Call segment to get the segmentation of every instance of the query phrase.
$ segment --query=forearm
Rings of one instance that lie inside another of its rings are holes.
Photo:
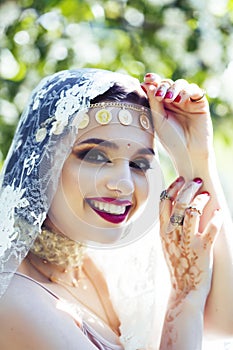
[[[192,298],[185,297],[180,301],[178,301],[173,297],[169,299],[167,311],[165,317],[162,334],[160,346],[160,350],[200,350],[202,346],[203,330],[203,317],[204,303],[197,303],[192,300]]]
[[[205,323],[208,331],[215,332],[224,335],[233,335],[233,228],[231,216],[226,202],[216,167],[214,155],[203,161],[193,160],[192,172],[188,172],[187,169],[179,167],[178,172],[187,178],[194,177],[201,177],[204,183],[202,190],[207,191],[211,194],[211,198],[205,210],[201,223],[201,229],[205,226],[214,210],[221,208],[224,219],[222,228],[214,247],[214,265],[212,287],[207,301],[205,313]]]

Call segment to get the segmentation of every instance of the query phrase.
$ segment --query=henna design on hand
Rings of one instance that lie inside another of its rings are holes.
[[[207,201],[203,194],[199,194],[194,200],[190,208],[185,210],[183,226],[173,227],[172,231],[167,232],[168,221],[172,211],[172,204],[165,200],[161,204],[160,224],[161,230],[161,239],[164,254],[170,274],[172,289],[165,318],[162,340],[162,349],[172,349],[177,341],[178,333],[176,325],[176,321],[182,316],[183,307],[188,299],[188,304],[192,299],[199,310],[203,312],[206,299],[210,289],[212,274],[213,248],[215,238],[220,229],[222,218],[215,214],[202,234],[198,232],[199,223],[202,210]],[[195,206],[200,200],[200,195],[204,204],[193,211],[193,206]],[[180,202],[176,209],[184,209]]]

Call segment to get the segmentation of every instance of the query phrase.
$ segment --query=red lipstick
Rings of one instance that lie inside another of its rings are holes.
[[[129,212],[132,205],[132,203],[128,200],[121,200],[113,198],[103,197],[99,198],[88,198],[86,201],[95,212],[97,214],[102,218],[107,221],[116,224],[123,222],[126,218]],[[97,201],[97,202],[113,204],[117,206],[124,206],[126,210],[122,213],[118,214],[108,212],[104,210],[98,208],[94,205],[92,201]]]

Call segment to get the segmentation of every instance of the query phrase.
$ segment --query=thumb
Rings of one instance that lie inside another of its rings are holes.
[[[204,248],[209,248],[211,249],[214,245],[214,244],[222,226],[223,222],[223,218],[221,210],[218,209],[214,211],[213,215],[202,234],[201,233],[204,245]]]

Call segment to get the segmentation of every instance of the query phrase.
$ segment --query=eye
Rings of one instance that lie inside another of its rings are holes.
[[[88,149],[86,150],[82,150],[78,152],[76,152],[76,154],[78,158],[87,162],[98,164],[99,163],[109,163],[110,161],[103,152],[97,149]]]
[[[129,163],[130,167],[135,168],[133,169],[138,170],[144,172],[145,172],[149,169],[151,169],[151,166],[149,161],[145,158],[139,158],[141,159],[137,159],[133,161],[132,161]]]

